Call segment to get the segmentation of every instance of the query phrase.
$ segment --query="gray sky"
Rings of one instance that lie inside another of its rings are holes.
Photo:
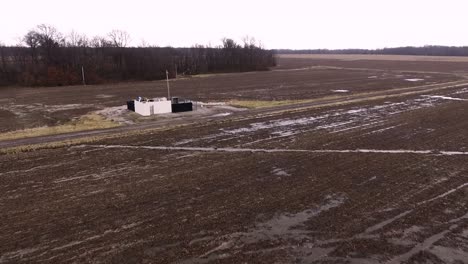
[[[294,49],[311,48],[379,48],[412,45],[445,45],[468,46],[468,0],[308,0],[256,0],[180,0],[176,1],[124,0],[85,0],[77,1],[55,0],[4,0],[0,22],[0,41],[7,44],[14,44],[30,29],[39,24],[47,24],[52,25],[65,34],[73,30],[91,37],[97,35],[105,35],[113,29],[126,30],[132,37],[131,45],[140,45],[143,39],[148,43],[163,46],[190,46],[194,44],[207,44],[218,45],[222,37],[230,37],[238,41],[247,35],[262,41],[266,48],[290,48]]]

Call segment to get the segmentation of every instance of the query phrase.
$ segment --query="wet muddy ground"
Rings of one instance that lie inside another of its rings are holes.
[[[314,109],[308,109],[255,116],[211,122],[163,131],[151,130],[141,134],[105,140],[93,143],[0,156],[0,263],[81,263],[86,262],[127,263],[468,263],[468,87],[456,87],[438,92]]]

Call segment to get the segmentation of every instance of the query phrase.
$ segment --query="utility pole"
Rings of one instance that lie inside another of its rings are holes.
[[[169,74],[167,69],[166,71],[166,77],[167,85],[168,95],[168,99],[169,101],[171,97],[170,96],[170,91],[169,78]]]
[[[84,86],[86,86],[85,78],[84,67],[83,65],[81,69],[82,73],[82,81]]]

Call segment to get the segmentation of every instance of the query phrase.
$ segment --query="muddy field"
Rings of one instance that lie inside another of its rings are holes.
[[[428,72],[449,73],[463,75],[468,73],[468,57],[425,56],[387,55],[335,55],[313,54],[303,55],[305,54],[283,54],[278,56],[278,69],[287,69],[302,68],[314,66],[324,66],[342,68],[367,69],[375,69],[387,71],[405,71]]]
[[[468,263],[468,85],[428,93],[317,108],[294,109],[251,115],[246,112],[242,116],[162,131],[154,130],[91,143],[0,156],[0,206],[2,224],[0,228],[0,263],[340,263]],[[258,91],[260,97],[267,93]]]
[[[328,96],[343,97],[353,94],[407,87],[415,87],[423,85],[461,80],[463,76],[455,74],[454,70],[468,69],[468,62],[448,61],[437,62],[431,61],[350,60],[304,58],[292,58],[279,56],[279,66],[271,71],[236,74],[207,75],[192,77],[182,77],[176,80],[171,80],[171,94],[197,101],[210,102],[237,100],[294,100],[319,98]],[[111,107],[123,106],[127,100],[140,96],[147,97],[159,97],[168,95],[165,81],[118,84],[62,87],[39,87],[35,88],[13,87],[0,89],[0,132],[11,131],[28,128],[59,125],[86,114]]]

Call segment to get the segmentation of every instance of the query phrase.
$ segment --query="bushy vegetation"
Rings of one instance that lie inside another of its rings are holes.
[[[236,72],[266,70],[276,64],[273,52],[263,49],[261,45],[252,39],[246,38],[242,46],[231,39],[223,39],[221,46],[209,47],[199,45],[188,48],[156,47],[129,47],[130,35],[124,31],[114,30],[105,37],[99,36],[92,38],[72,32],[66,36],[59,32],[53,26],[39,25],[24,36],[21,43],[14,47],[0,46],[0,85],[50,86],[79,84],[83,82],[82,69],[84,69],[86,84],[92,84],[133,80],[155,80],[165,78],[167,69],[171,78],[175,77],[177,73],[194,75],[203,73]]]

